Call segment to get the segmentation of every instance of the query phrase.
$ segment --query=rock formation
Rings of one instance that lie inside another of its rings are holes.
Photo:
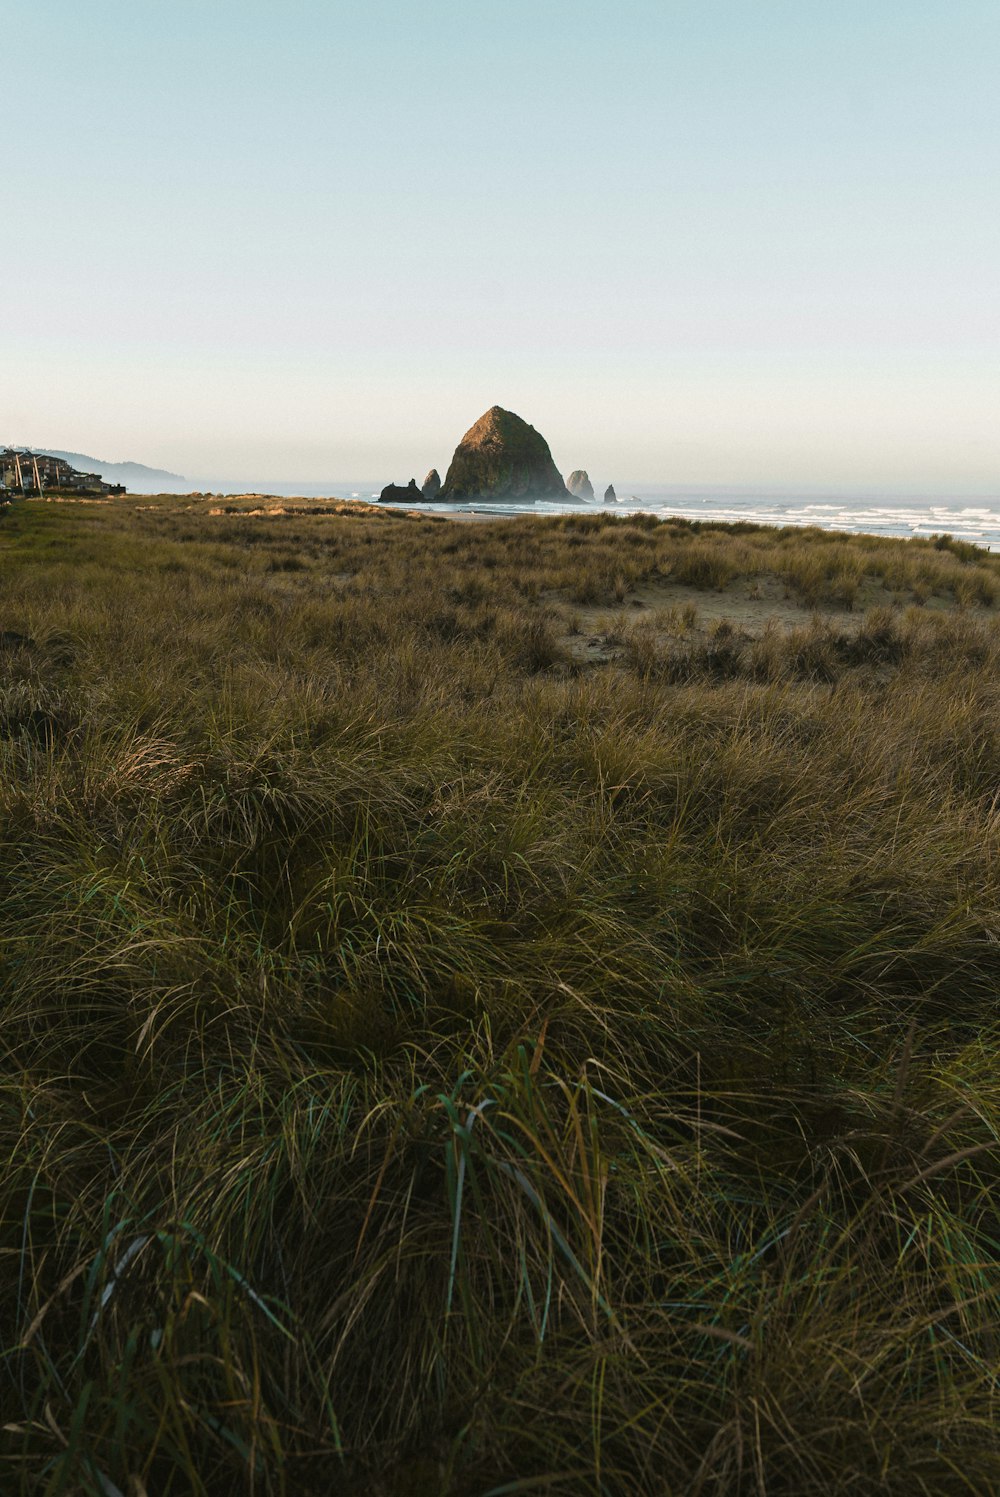
[[[609,485],[604,494],[604,502],[609,503],[617,502],[617,497],[613,485]]]
[[[593,487],[588,474],[585,470],[575,470],[569,477],[566,485],[570,493],[582,499],[591,499],[595,498]]]
[[[407,487],[394,484],[387,485],[381,492],[379,497],[380,502],[403,503],[419,503],[423,501],[423,496],[414,479],[411,479]]]
[[[441,480],[437,470],[433,467],[426,476],[421,487],[421,492],[424,500],[432,501],[438,499],[441,488]]]
[[[443,500],[463,500],[483,497],[502,500],[571,499],[553,460],[547,442],[534,428],[513,413],[494,405],[471,427],[456,449],[439,496]]]

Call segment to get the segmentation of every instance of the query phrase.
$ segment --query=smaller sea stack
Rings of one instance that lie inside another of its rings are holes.
[[[609,485],[604,494],[604,503],[612,503],[617,502],[617,497],[613,485]]]
[[[398,503],[418,503],[423,501],[423,495],[416,485],[415,479],[411,479],[407,487],[394,484],[387,485],[380,493],[379,502]]]
[[[576,470],[570,474],[567,483],[567,487],[570,493],[579,498],[591,500],[595,497],[593,487],[588,474],[585,470]]]
[[[432,468],[426,476],[421,487],[421,492],[425,501],[435,501],[439,496],[441,488],[441,481],[440,476],[436,468]]]

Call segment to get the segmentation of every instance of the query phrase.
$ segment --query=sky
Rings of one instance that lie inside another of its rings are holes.
[[[666,484],[859,486],[1000,495],[1000,12],[997,0],[762,0],[281,0],[0,0],[6,77],[0,151],[8,219],[0,245],[0,439],[244,482],[417,478],[446,464],[462,433],[494,402],[516,411],[546,435],[560,470]]]

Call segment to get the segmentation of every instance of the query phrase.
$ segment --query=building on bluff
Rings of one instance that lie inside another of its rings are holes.
[[[468,430],[456,449],[439,494],[441,500],[459,501],[480,498],[519,501],[572,499],[553,461],[548,444],[539,432],[514,413],[495,405]]]
[[[0,451],[0,489],[22,494],[42,494],[47,489],[72,492],[121,495],[126,492],[125,487],[104,482],[99,474],[79,472],[65,461],[45,454],[9,447]]]

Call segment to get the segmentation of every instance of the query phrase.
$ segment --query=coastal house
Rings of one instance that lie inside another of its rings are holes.
[[[41,494],[47,489],[88,493],[125,494],[124,486],[105,483],[99,474],[79,472],[65,461],[43,453],[36,453],[30,450],[8,447],[0,451],[0,489],[28,494]]]

